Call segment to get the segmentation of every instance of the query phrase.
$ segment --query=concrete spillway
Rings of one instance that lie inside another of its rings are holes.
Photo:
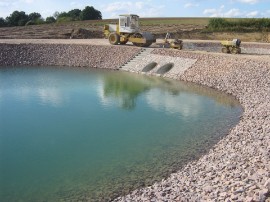
[[[123,65],[119,68],[121,70],[133,72],[146,74],[155,75],[172,78],[176,78],[181,75],[197,61],[196,59],[191,59],[176,57],[165,56],[154,54],[151,53],[153,49],[151,48],[144,48],[144,49],[129,61]]]

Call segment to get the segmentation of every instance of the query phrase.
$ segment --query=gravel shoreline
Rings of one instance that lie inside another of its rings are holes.
[[[247,59],[240,56],[232,56],[217,54],[203,54],[197,53],[176,51],[163,49],[156,49],[151,53],[165,56],[197,59],[196,63],[177,79],[196,83],[214,88],[218,90],[223,91],[234,96],[239,100],[245,111],[239,124],[231,130],[230,134],[225,137],[209,151],[209,153],[203,156],[197,161],[191,162],[179,171],[173,174],[168,178],[149,187],[136,190],[126,196],[117,198],[115,201],[265,201],[270,194],[270,56],[269,62]]]
[[[163,49],[155,49],[152,54],[198,60],[190,68],[176,79],[193,82],[223,91],[234,96],[239,100],[245,111],[239,124],[231,130],[231,132],[212,148],[209,152],[198,160],[190,163],[166,179],[149,187],[136,190],[126,196],[120,197],[114,201],[265,201],[270,195],[270,60],[254,60],[239,56],[192,52]],[[133,47],[86,45],[52,44],[0,44],[0,66],[35,65],[77,66],[116,69],[138,53],[141,49]]]

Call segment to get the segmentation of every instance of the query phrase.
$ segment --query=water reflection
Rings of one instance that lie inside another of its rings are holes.
[[[150,106],[157,111],[166,111],[166,112],[171,114],[176,113],[180,113],[182,116],[187,117],[191,117],[197,116],[197,115],[201,110],[201,98],[195,96],[191,96],[185,93],[182,93],[176,96],[171,94],[169,93],[171,92],[165,92],[160,89],[154,89],[150,91],[149,91],[146,96],[146,101],[149,105]]]
[[[162,108],[171,113],[179,112],[184,115],[193,115],[195,116],[201,107],[200,96],[211,97],[217,104],[234,107],[240,104],[232,97],[212,89],[189,83],[154,77],[145,76],[127,73],[123,73],[123,77],[116,74],[108,74],[104,77],[101,86],[102,90],[102,102],[108,105],[114,105],[116,99],[122,108],[130,110],[135,108],[139,97],[142,93],[146,93],[146,99],[148,104],[156,110]],[[198,97],[194,96],[188,96],[188,94],[195,94],[199,95]],[[193,106],[191,111],[189,107],[185,107],[186,105],[190,106],[190,104]]]
[[[132,76],[128,74],[125,76],[120,76],[116,74],[107,74],[103,81],[103,96],[107,98],[115,98],[119,101],[122,108],[125,109],[129,109],[127,110],[134,109],[136,106],[136,100],[138,96],[144,92],[150,90],[151,86],[146,84],[143,80],[139,79],[136,74],[136,76]]]
[[[94,74],[98,75],[96,82],[98,82],[98,87],[96,92],[99,96],[101,104],[105,105],[107,107],[113,107],[117,105],[126,110],[132,110],[136,107],[136,103],[139,97],[144,93],[146,94],[145,98],[147,103],[156,110],[160,110],[162,108],[171,113],[179,112],[185,116],[188,115],[194,115],[201,109],[199,97],[193,96],[187,96],[187,94],[197,94],[197,95],[209,97],[222,105],[233,107],[240,104],[235,99],[225,94],[212,89],[188,83],[161,78],[145,76],[123,72],[111,72],[101,73],[97,71],[90,71],[79,69],[64,71],[61,69],[54,69],[54,75],[44,69],[43,71],[37,70],[33,70],[32,74],[27,71],[20,70],[17,74],[12,74],[9,78],[12,84],[11,86],[3,86],[6,83],[0,83],[4,90],[5,91],[0,92],[0,103],[8,95],[25,102],[35,97],[38,103],[43,105],[47,105],[55,107],[60,107],[66,103],[71,99],[69,91],[73,89],[76,91],[80,90],[82,84],[78,83],[74,83],[70,84],[72,79],[76,73],[83,74],[84,76],[81,81],[88,84],[83,86],[83,90],[90,91],[93,85],[91,82],[89,77]],[[193,105],[192,112],[189,107],[184,107],[189,103]],[[20,82],[21,79],[26,77],[29,82]],[[61,78],[59,81],[59,74],[65,74]],[[0,74],[0,77],[9,75]]]
[[[65,84],[59,80],[57,73],[54,75],[48,72],[44,69],[37,68],[36,70],[29,71],[25,71],[25,69],[20,69],[14,68],[13,71],[5,72],[5,70],[1,71],[0,77],[5,77],[9,79],[10,83],[8,84],[5,82],[1,82],[2,79],[0,79],[0,84],[4,90],[0,93],[0,102],[5,98],[11,97],[14,98],[14,101],[21,101],[26,104],[30,102],[34,98],[36,102],[42,105],[46,105],[54,107],[58,107],[62,106],[64,102],[68,100],[68,95],[62,90],[60,90],[60,86]],[[35,72],[39,70],[39,73]]]

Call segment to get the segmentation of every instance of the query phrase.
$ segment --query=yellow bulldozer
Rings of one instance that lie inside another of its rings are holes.
[[[151,33],[147,32],[141,32],[139,28],[139,16],[135,14],[129,14],[127,15],[120,15],[119,18],[119,24],[108,24],[104,26],[104,33],[105,37],[109,39],[110,44],[114,45],[121,44],[125,44],[128,42],[132,42],[134,46],[145,47],[149,47],[152,43],[157,42],[155,38]]]
[[[177,38],[173,39],[171,39],[171,37],[170,33],[167,33],[164,40],[164,43],[161,44],[163,48],[168,47],[174,49],[176,49],[181,50],[183,46],[183,41]]]
[[[241,52],[240,43],[241,45],[241,40],[239,39],[234,39],[231,41],[227,41],[229,40],[223,41],[221,41],[221,45],[223,45],[222,50],[223,53],[227,53],[240,54]]]

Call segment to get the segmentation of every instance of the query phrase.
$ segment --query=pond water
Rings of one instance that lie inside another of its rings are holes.
[[[198,157],[205,152],[224,135],[228,133],[231,127],[237,124],[242,113],[242,108],[233,98],[216,91],[204,87],[172,80],[114,71],[107,71],[91,69],[43,67],[23,67],[5,68],[1,67],[0,72],[0,190],[1,201],[106,201],[140,187],[150,185],[174,172],[189,161]]]

